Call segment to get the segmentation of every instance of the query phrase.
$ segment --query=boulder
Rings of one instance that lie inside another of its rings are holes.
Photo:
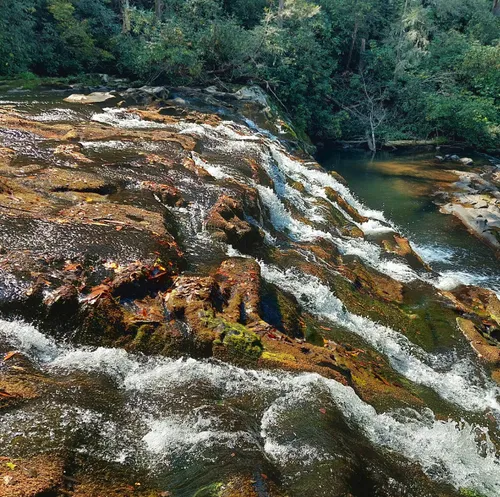
[[[222,195],[209,213],[206,226],[216,232],[221,240],[233,245],[236,249],[248,250],[263,242],[264,236],[262,232],[255,226],[244,220],[245,216],[242,203],[226,195]]]
[[[464,165],[471,166],[474,162],[471,158],[463,157],[465,158],[460,158],[459,161],[460,162]]]
[[[131,88],[119,94],[127,100],[131,100],[137,104],[142,105],[150,105],[152,102],[160,100],[166,100],[169,96],[169,92],[167,88],[163,86],[151,87],[153,86],[143,86],[139,88]]]
[[[110,92],[94,92],[87,95],[83,94],[73,94],[65,98],[64,101],[71,103],[90,104],[102,103],[116,98],[116,95]]]
[[[244,86],[235,93],[235,97],[239,100],[246,100],[251,101],[257,103],[263,107],[268,107],[268,102],[266,93],[258,86],[254,86],[248,87]]]

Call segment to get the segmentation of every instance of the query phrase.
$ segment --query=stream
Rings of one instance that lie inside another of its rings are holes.
[[[499,389],[458,331],[450,338],[434,337],[433,347],[420,346],[406,334],[367,316],[353,313],[320,277],[303,269],[312,261],[327,272],[330,268],[307,247],[319,238],[332,242],[343,257],[357,257],[367,266],[421,291],[420,283],[447,289],[462,283],[475,284],[500,292],[500,263],[487,248],[450,217],[439,213],[430,196],[429,181],[450,181],[445,171],[429,180],[424,170],[431,168],[432,156],[379,154],[372,161],[360,152],[329,152],[320,158],[321,165],[346,177],[349,188],[321,169],[307,169],[307,163],[292,159],[275,137],[227,117],[219,126],[180,121],[176,126],[148,121],[117,108],[64,104],[61,93],[0,93],[0,106],[22,113],[34,121],[49,123],[96,123],[119,130],[164,129],[203,140],[203,146],[192,152],[193,161],[216,178],[208,187],[174,170],[170,175],[188,203],[171,209],[183,235],[189,274],[200,274],[230,256],[250,257],[230,245],[213,241],[205,225],[206,214],[226,187],[225,181],[233,178],[255,188],[270,219],[249,219],[265,231],[265,248],[255,256],[265,282],[291,294],[310,315],[338,331],[333,339],[372,350],[382,356],[396,376],[429,401],[419,407],[371,406],[350,387],[316,374],[239,367],[213,359],[148,356],[115,348],[73,345],[63,337],[55,338],[36,324],[10,317],[0,320],[0,352],[19,351],[26,357],[26,367],[47,380],[47,395],[0,412],[0,455],[14,458],[68,449],[88,470],[105,465],[113,470],[129,472],[139,481],[170,491],[174,497],[193,497],[198,490],[235,473],[248,472],[260,490],[270,477],[289,497],[313,497],[390,495],[399,496],[449,495],[469,488],[487,497],[500,496]],[[138,180],[150,179],[144,153],[168,154],[161,141],[134,141],[117,138],[82,141],[82,149],[120,188],[108,196],[114,202],[138,202],[150,209],[162,207],[160,201],[142,198],[134,186]],[[342,236],[327,223],[314,198],[326,199],[324,187],[331,187],[370,221],[360,224],[366,238]],[[51,140],[36,139],[34,135],[0,128],[0,144],[20,152],[19,169],[33,163],[54,165]],[[407,236],[416,252],[434,269],[433,274],[412,266],[404,258],[387,257],[376,242],[379,235],[396,230]],[[48,229],[41,224],[24,235],[13,228],[0,230],[0,245],[37,250]],[[258,159],[273,185],[261,184],[231,165],[244,156]],[[115,249],[129,262],[141,256],[139,240]],[[303,266],[288,265],[274,253],[293,246]],[[78,249],[54,231],[53,243],[69,253]],[[303,191],[290,186],[291,181],[302,183]],[[428,477],[436,486],[419,483]],[[60,167],[70,167],[63,158]]]
[[[439,284],[442,288],[453,287],[458,282],[486,287],[500,294],[500,262],[489,247],[469,233],[462,224],[451,216],[439,213],[439,208],[433,201],[433,196],[439,189],[439,183],[445,184],[451,182],[446,172],[458,168],[456,164],[439,163],[435,158],[436,153],[428,152],[412,154],[380,152],[374,157],[362,151],[330,151],[324,150],[321,155],[320,162],[325,168],[337,171],[347,180],[349,185],[356,194],[367,206],[381,211],[396,226],[398,230],[410,239],[413,246],[426,262],[442,274]],[[474,157],[476,165],[489,164],[488,160],[477,153]]]

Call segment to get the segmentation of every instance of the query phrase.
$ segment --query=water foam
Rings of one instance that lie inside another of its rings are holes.
[[[348,424],[362,432],[374,445],[394,451],[419,464],[430,477],[453,484],[457,488],[473,488],[489,497],[497,496],[500,489],[500,467],[498,455],[485,429],[462,422],[437,420],[428,408],[420,413],[411,409],[400,409],[380,414],[371,406],[363,402],[350,387],[312,373],[294,374],[282,372],[248,370],[217,362],[178,359],[137,357],[114,349],[74,349],[59,347],[57,357],[51,358],[47,352],[54,352],[53,342],[25,323],[0,321],[0,330],[4,339],[41,361],[45,361],[45,369],[60,376],[75,371],[92,372],[109,376],[117,383],[117,388],[132,395],[115,418],[72,405],[42,404],[39,411],[18,410],[7,413],[0,418],[0,442],[5,448],[25,435],[53,446],[58,440],[74,431],[88,433],[89,447],[79,446],[79,452],[91,451],[96,457],[122,462],[130,458],[144,458],[150,469],[180,459],[184,461],[218,457],[214,447],[224,450],[240,449],[242,445],[253,451],[262,446],[265,454],[285,472],[291,462],[306,465],[318,460],[335,459],[334,453],[325,449],[326,437],[320,433],[312,438],[288,420],[289,411],[303,408],[305,399],[307,405],[324,405],[324,394],[328,395],[333,407],[340,410]],[[206,404],[194,407],[186,403],[187,397],[206,388],[214,392],[215,398],[228,400],[250,395],[260,400],[252,404],[260,423],[260,441],[252,430],[247,431],[220,419]],[[60,424],[56,430],[53,425],[55,419]],[[51,426],[49,438],[46,426]]]
[[[56,108],[49,111],[43,112],[37,115],[31,116],[31,119],[42,122],[49,122],[68,121],[72,122],[76,121],[80,121],[83,119],[80,113],[70,109]]]
[[[283,171],[290,177],[296,181],[302,182],[307,189],[314,189],[314,187],[322,187],[320,188],[330,187],[336,191],[353,207],[363,216],[388,223],[383,213],[377,210],[369,209],[357,199],[347,187],[338,181],[332,176],[320,169],[308,168],[298,161],[291,158],[279,147],[274,143],[270,143],[269,148],[272,157]]]
[[[500,392],[483,374],[479,375],[469,358],[458,359],[451,355],[443,355],[435,356],[426,352],[409,341],[407,337],[388,327],[374,322],[367,318],[348,312],[341,301],[317,278],[294,269],[283,271],[273,266],[260,262],[263,277],[269,282],[293,294],[305,308],[317,315],[330,320],[343,326],[364,339],[377,350],[386,356],[394,369],[415,383],[421,384],[433,389],[443,398],[467,410],[492,410],[500,416],[500,405],[497,399]]]
[[[122,128],[137,129],[160,128],[167,128],[172,126],[153,121],[144,120],[140,116],[119,108],[104,108],[102,113],[96,113],[92,115],[91,120],[116,127]]]

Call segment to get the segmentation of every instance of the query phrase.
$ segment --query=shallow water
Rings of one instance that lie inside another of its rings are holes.
[[[4,413],[0,418],[0,443],[12,457],[67,446],[78,449],[80,454],[109,463],[119,463],[130,467],[133,471],[146,470],[157,484],[167,484],[180,496],[190,496],[196,487],[242,468],[258,474],[269,471],[279,473],[291,495],[301,495],[296,489],[307,484],[312,495],[328,497],[329,476],[324,477],[323,485],[312,486],[306,475],[320,466],[330,474],[342,459],[362,459],[368,440],[381,450],[390,449],[419,464],[428,475],[458,487],[471,486],[494,497],[500,489],[499,461],[493,445],[484,429],[461,422],[437,420],[430,410],[399,409],[380,414],[358,397],[352,389],[314,374],[299,374],[246,370],[218,362],[189,359],[148,358],[127,354],[124,350],[74,348],[58,344],[25,323],[0,321],[0,349],[13,346],[31,358],[37,369],[59,386],[45,399],[31,403],[28,408]],[[367,454],[379,473],[384,471],[378,465],[376,452]]]

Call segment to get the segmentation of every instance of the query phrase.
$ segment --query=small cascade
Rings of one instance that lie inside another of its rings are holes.
[[[376,349],[387,357],[394,369],[415,383],[421,384],[433,389],[443,398],[467,410],[492,411],[500,424],[500,389],[493,386],[491,381],[478,371],[468,357],[458,359],[452,354],[435,356],[427,353],[411,342],[403,335],[388,327],[374,322],[367,318],[355,315],[347,311],[341,301],[316,277],[304,274],[292,268],[284,271],[260,262],[263,277],[269,282],[293,294],[306,309],[317,315],[340,325],[360,336]]]
[[[191,359],[145,358],[131,355],[122,350],[73,348],[56,343],[31,326],[20,322],[0,322],[0,340],[30,357],[46,375],[63,380],[75,374],[107,378],[117,386],[122,401],[113,403],[113,411],[85,408],[78,392],[73,393],[71,406],[56,397],[33,405],[29,411],[13,411],[0,416],[0,444],[5,448],[27,436],[48,448],[86,430],[92,436],[83,438],[79,450],[104,460],[144,465],[153,472],[175,470],[180,465],[185,470],[202,458],[206,465],[217,464],[227,451],[263,451],[263,456],[271,459],[286,475],[289,464],[309,465],[317,461],[334,461],[337,456],[326,444],[319,424],[315,434],[300,418],[290,421],[288,414],[304,408],[304,398],[309,406],[325,405],[340,412],[348,425],[360,431],[376,446],[394,451],[419,464],[428,475],[437,480],[450,483],[457,488],[473,488],[489,497],[495,497],[500,490],[500,461],[485,429],[462,422],[437,420],[429,409],[419,413],[411,409],[399,409],[380,414],[359,398],[351,388],[314,374],[300,374],[244,369],[221,363]],[[252,399],[244,423],[249,423],[249,415],[259,428],[258,433],[239,423],[231,403],[246,403],[245,399]],[[211,407],[211,398],[219,400]]]

